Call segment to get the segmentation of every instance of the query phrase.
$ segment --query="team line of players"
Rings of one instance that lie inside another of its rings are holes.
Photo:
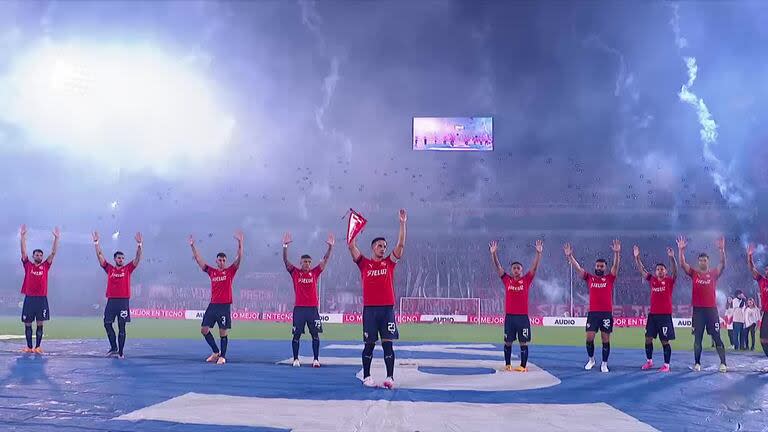
[[[407,215],[406,210],[400,210],[397,245],[387,255],[387,240],[381,236],[372,240],[370,259],[361,253],[354,237],[348,244],[350,253],[361,273],[363,296],[363,385],[371,387],[378,386],[370,372],[375,345],[380,336],[387,375],[381,386],[394,389],[395,352],[392,343],[399,338],[395,316],[394,271],[404,252]],[[528,345],[532,338],[528,309],[529,292],[541,259],[544,243],[539,239],[535,243],[535,258],[527,273],[519,261],[512,262],[508,274],[498,258],[498,241],[489,244],[493,265],[505,287],[504,355],[506,371],[527,372]],[[589,288],[589,307],[586,329],[587,370],[594,368],[595,335],[601,332],[602,352],[601,372],[609,372],[610,335],[613,330],[613,287],[618,274],[621,257],[621,242],[615,239],[611,246],[613,261],[610,270],[605,259],[596,259],[593,272],[586,271],[576,259],[571,244],[564,244],[565,256]],[[711,270],[708,254],[700,253],[696,269],[689,265],[684,257],[688,241],[681,236],[677,240],[679,264],[692,281],[692,293],[694,344],[694,371],[699,371],[704,331],[711,335],[720,358],[720,371],[727,371],[724,345],[719,334],[720,327],[715,295],[717,282],[726,266],[724,237],[715,242],[721,258],[717,268]],[[243,233],[236,232],[237,256],[231,265],[227,265],[227,256],[222,251],[216,255],[216,267],[209,266],[200,255],[191,236],[189,242],[195,261],[211,280],[211,300],[202,319],[201,332],[212,353],[205,361],[218,364],[226,363],[228,332],[231,327],[232,284],[243,255]],[[301,255],[299,266],[292,264],[287,256],[292,237],[287,232],[283,238],[283,261],[293,281],[295,296],[292,332],[293,365],[298,367],[300,339],[306,328],[312,337],[313,367],[320,367],[319,351],[322,322],[319,316],[317,283],[330,257],[336,240],[329,234],[327,251],[318,265],[314,266],[310,255]],[[650,311],[647,321],[645,339],[646,360],[643,371],[652,368],[653,340],[658,338],[663,345],[664,363],[659,371],[670,371],[671,348],[668,341],[676,339],[672,317],[672,294],[676,283],[677,263],[673,249],[668,247],[669,267],[659,262],[651,274],[642,263],[639,247],[633,246],[633,254],[637,269],[650,285]],[[130,322],[130,276],[138,266],[142,255],[142,235],[136,234],[137,250],[134,260],[126,263],[124,254],[118,251],[113,254],[114,265],[106,260],[100,247],[98,232],[93,232],[93,240],[98,261],[107,275],[106,304],[104,312],[104,325],[110,345],[107,355],[124,359],[126,323]],[[27,256],[26,241],[27,228],[21,226],[21,257],[25,272],[22,292],[25,296],[22,314],[27,345],[23,352],[42,354],[43,323],[51,318],[47,299],[48,273],[58,249],[60,231],[54,228],[54,241],[50,255],[43,261],[43,250],[34,249],[32,262]],[[762,311],[768,313],[768,264],[763,275],[757,270],[752,259],[754,248],[751,244],[747,250],[748,266],[760,288]],[[760,334],[761,346],[768,357],[768,320],[762,320]],[[512,368],[511,363],[511,344],[517,340],[520,346],[520,366]],[[219,327],[220,349],[209,329],[215,326]],[[37,323],[35,347],[32,338],[32,322]],[[114,330],[115,319],[118,323],[118,334]]]

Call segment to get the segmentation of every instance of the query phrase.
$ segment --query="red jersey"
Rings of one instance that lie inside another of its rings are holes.
[[[106,296],[108,298],[122,298],[129,299],[131,295],[131,291],[130,287],[131,283],[131,275],[136,267],[132,261],[121,267],[117,267],[105,261],[103,268],[107,274],[108,279],[107,283]]]
[[[359,259],[356,263],[361,272],[363,292],[363,302],[364,306],[393,306],[395,302],[394,287],[394,272],[398,259],[391,254],[381,261],[375,261],[367,258],[361,255]]]
[[[211,280],[211,299],[210,303],[215,304],[231,304],[233,297],[233,279],[239,267],[232,265],[224,269],[215,268],[206,265],[203,271],[207,273]]]
[[[51,264],[49,261],[45,260],[40,264],[36,264],[25,257],[22,261],[25,273],[24,281],[23,282],[21,292],[22,293],[28,296],[47,296],[48,286],[48,275]]]
[[[716,307],[716,287],[717,281],[720,275],[718,270],[711,270],[704,272],[691,269],[691,274],[689,275],[692,279],[692,307],[701,307],[712,308]]]
[[[324,269],[319,265],[305,272],[299,268],[294,267],[290,273],[292,277],[295,295],[295,306],[308,307],[318,307],[319,303],[317,286],[319,277]]]
[[[521,277],[515,278],[505,273],[501,278],[505,286],[505,314],[512,314],[527,315],[529,303],[529,291],[534,275],[530,271]]]
[[[612,312],[612,296],[613,288],[616,277],[610,273],[602,276],[598,276],[585,272],[583,278],[587,283],[589,290],[589,296],[590,300],[589,309],[590,312]]]
[[[651,289],[650,302],[650,314],[672,314],[673,310],[672,301],[672,296],[676,280],[673,278],[668,276],[661,279],[648,273],[646,279],[649,283]]]
[[[760,289],[761,309],[764,312],[768,312],[768,279],[761,275],[756,275],[755,279],[758,283]]]

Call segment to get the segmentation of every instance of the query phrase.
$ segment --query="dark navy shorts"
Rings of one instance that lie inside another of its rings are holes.
[[[321,318],[320,317],[318,307],[295,306],[293,312],[293,324],[292,333],[294,336],[303,334],[306,327],[311,335],[315,335],[323,331]]]
[[[129,299],[125,298],[109,298],[104,311],[104,324],[112,324],[117,319],[120,324],[120,322],[127,323],[131,321],[129,303]]]
[[[711,307],[694,307],[692,317],[692,326],[695,333],[699,331],[703,333],[704,329],[710,335],[719,334],[720,330],[720,323],[719,314],[717,308]]]
[[[530,342],[532,338],[529,316],[520,314],[506,314],[504,322],[504,342],[509,343],[519,340],[521,342]]]
[[[657,337],[663,341],[675,340],[675,331],[671,314],[649,314],[647,318],[646,331],[645,336],[653,339]]]
[[[595,332],[600,331],[608,334],[612,333],[613,325],[613,316],[611,312],[588,312],[587,318],[586,331],[589,332]]]
[[[363,313],[363,338],[365,343],[373,343],[377,341],[380,335],[382,339],[390,339],[394,340],[399,339],[399,335],[393,306],[364,306]]]
[[[207,327],[212,328],[216,325],[218,325],[219,329],[231,329],[231,304],[218,304],[210,303],[207,308],[204,314],[201,325],[203,327]]]
[[[47,297],[45,296],[26,296],[24,300],[21,319],[25,323],[31,323],[34,321],[46,321],[50,319],[50,314]]]

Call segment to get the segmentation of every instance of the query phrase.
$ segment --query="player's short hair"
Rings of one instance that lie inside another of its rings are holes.
[[[698,256],[698,258],[707,258],[707,259],[709,258],[708,254],[704,253],[700,253]]]
[[[666,269],[666,268],[665,264],[661,263],[657,263],[656,266],[657,267],[661,266],[662,267]]]
[[[603,263],[607,265],[607,261],[605,259],[601,258],[600,258],[595,261],[597,263]]]
[[[227,257],[225,253],[221,252],[219,252],[216,256],[217,260],[219,258],[225,258]]]
[[[305,254],[300,257],[302,260],[305,259],[310,259],[310,260],[312,259],[310,255],[306,254]]]
[[[373,247],[374,246],[376,242],[380,241],[384,241],[386,244],[386,239],[383,237],[377,237],[373,239],[371,243],[371,247]]]
[[[42,256],[43,252],[41,249],[34,249],[33,251],[33,255],[39,252]]]
[[[518,266],[522,267],[522,264],[520,262],[516,261],[515,261],[511,263],[511,266],[520,265]]]
[[[115,259],[119,256],[124,256],[124,253],[121,251],[117,251],[113,254],[113,258]]]

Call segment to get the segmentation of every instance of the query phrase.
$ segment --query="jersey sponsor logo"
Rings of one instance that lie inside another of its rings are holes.
[[[110,275],[111,278],[122,278],[126,277],[126,272],[124,271],[120,271],[122,272],[112,272]]]
[[[607,287],[607,283],[592,283],[591,285],[590,283],[590,288],[605,288]]]
[[[215,276],[211,278],[211,281],[214,282],[223,282],[227,280],[227,276],[226,275],[222,275],[220,276]]]
[[[652,291],[655,292],[665,292],[666,290],[667,289],[663,286],[659,286],[655,287],[652,287]]]
[[[694,279],[694,283],[696,284],[703,285],[707,285],[711,284],[712,281],[711,278],[703,279],[698,277]]]
[[[42,277],[44,273],[43,270],[36,271],[34,270],[30,270],[30,274],[34,276]]]
[[[509,292],[510,291],[524,291],[524,287],[521,283],[521,285],[511,285],[507,288]]]
[[[308,284],[312,284],[314,280],[313,278],[299,278],[298,281],[299,283]]]
[[[387,275],[387,270],[388,269],[384,268],[383,269],[375,270],[368,270],[366,274],[367,277],[372,277],[383,276]]]

